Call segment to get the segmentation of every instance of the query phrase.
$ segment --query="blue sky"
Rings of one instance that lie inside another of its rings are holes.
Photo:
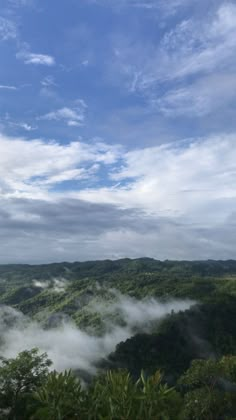
[[[149,256],[161,259],[235,258],[236,196],[236,151],[235,142],[236,120],[236,6],[233,1],[213,0],[94,0],[41,1],[37,0],[0,0],[0,200],[0,239],[1,245],[0,262],[35,262]]]

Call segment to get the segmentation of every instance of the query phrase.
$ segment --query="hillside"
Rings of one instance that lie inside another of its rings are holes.
[[[236,261],[166,261],[162,262],[147,258],[132,260],[130,259],[67,263],[40,265],[0,265],[0,285],[1,289],[0,304],[13,308],[32,320],[37,321],[46,328],[57,327],[64,320],[72,320],[80,329],[97,336],[113,329],[114,325],[125,328],[130,321],[124,312],[124,299],[130,298],[135,300],[126,302],[128,306],[137,305],[140,300],[151,306],[153,297],[164,304],[170,302],[174,299],[181,302],[191,298],[193,307],[188,309],[189,305],[182,308],[182,312],[169,314],[161,322],[154,317],[152,322],[141,313],[144,308],[140,308],[142,319],[135,325],[136,320],[131,326],[133,338],[119,345],[116,352],[111,355],[108,365],[130,368],[137,375],[143,367],[152,372],[154,368],[160,367],[169,373],[182,373],[194,357],[207,357],[213,354],[219,355],[236,353]],[[139,348],[138,359],[132,348]],[[113,308],[118,299],[119,305]],[[175,336],[175,345],[171,345]],[[131,368],[134,363],[135,369]]]
[[[179,398],[190,398],[193,385],[186,387],[186,380],[191,381],[193,365],[199,359],[206,361],[202,368],[207,379],[208,363],[215,363],[212,369],[218,369],[223,362],[226,378],[228,371],[225,366],[230,362],[234,367],[236,351],[236,261],[158,261],[147,258],[133,260],[129,259],[39,265],[0,265],[0,352],[4,357],[15,356],[20,352],[35,347],[47,352],[55,367],[60,371],[70,368],[85,382],[90,383],[95,374],[111,370],[124,369],[131,374],[132,380],[136,381],[142,374],[153,375],[157,370],[162,372],[161,382],[177,388]],[[111,377],[109,372],[105,383],[98,378],[97,386],[106,393],[104,386],[109,386],[110,381],[124,381],[129,380],[124,375]],[[67,381],[66,376],[52,377],[53,381]],[[196,392],[203,392],[201,387],[197,386]],[[218,408],[225,410],[223,401]],[[92,405],[97,397],[93,394]],[[184,380],[184,389],[179,383]],[[211,407],[216,407],[213,401]]]
[[[190,262],[166,261],[162,262],[146,258],[133,260],[127,259],[112,261],[108,260],[104,261],[65,263],[42,265],[0,265],[0,286],[1,290],[0,303],[11,306],[37,319],[43,319],[58,313],[62,313],[72,317],[79,327],[85,328],[94,325],[99,325],[99,317],[91,317],[91,311],[87,310],[96,302],[102,299],[112,299],[110,289],[115,289],[126,295],[132,296],[141,299],[145,297],[153,297],[164,300],[175,298],[182,299],[188,298],[200,302],[213,301],[222,296],[236,296],[236,261],[200,261]]]

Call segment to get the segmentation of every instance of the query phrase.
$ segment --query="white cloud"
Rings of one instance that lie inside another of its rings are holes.
[[[56,84],[53,76],[49,75],[45,77],[41,80],[41,84],[42,86],[47,88],[52,86],[56,86]]]
[[[235,219],[236,197],[235,183],[236,171],[236,146],[235,135],[221,135],[197,140],[197,139],[125,152],[117,146],[110,146],[98,141],[91,144],[76,142],[62,145],[54,142],[49,143],[41,140],[27,141],[23,139],[12,139],[2,136],[0,140],[0,194],[1,198],[0,221],[2,241],[5,245],[0,254],[1,261],[12,261],[17,257],[18,261],[29,261],[116,258],[127,256],[136,257],[145,255],[162,259],[169,258],[185,259],[198,258],[235,258]],[[55,190],[54,187],[65,181],[88,179],[90,188],[80,182],[71,189]],[[109,187],[103,174],[110,171]],[[107,186],[100,187],[100,181]]]
[[[53,56],[45,54],[40,54],[32,53],[28,51],[23,51],[25,50],[18,52],[16,56],[20,59],[24,61],[25,64],[42,65],[48,66],[52,66],[55,64],[55,60]]]
[[[233,3],[222,4],[212,20],[211,15],[204,21],[190,19],[182,22],[173,30],[166,34],[162,42],[161,58],[167,63],[162,68],[163,73],[161,77],[165,78],[164,71],[167,78],[179,78],[195,74],[201,72],[208,72],[214,70],[218,67],[227,67],[229,61],[234,60],[236,48],[236,7]],[[168,69],[169,64],[174,67]]]
[[[94,179],[98,172],[100,165],[109,165],[111,187],[82,188],[72,191],[63,192],[67,197],[75,199],[84,199],[90,202],[113,204],[121,208],[139,209],[150,214],[173,218],[184,218],[193,222],[207,224],[225,220],[234,209],[236,197],[235,187],[236,165],[236,141],[234,135],[219,135],[208,138],[164,145],[135,150],[124,153],[118,145],[111,146],[97,141],[91,144],[76,142],[62,145],[55,142],[46,142],[39,140],[10,139],[4,136],[0,136],[0,186],[3,194],[33,197],[49,197],[46,193],[48,186],[68,180],[88,178]]]
[[[78,179],[91,177],[98,169],[100,164],[113,164],[119,156],[119,149],[115,146],[110,146],[97,142],[90,145],[78,141],[63,145],[53,142],[48,143],[41,140],[35,140],[29,141],[22,139],[11,139],[5,136],[0,136],[0,190],[5,194],[28,194],[36,197],[42,193],[41,187],[68,180]]]
[[[111,146],[98,142],[89,145],[81,142],[74,142],[67,145],[61,145],[55,142],[47,143],[40,140],[26,141],[22,139],[11,139],[1,136],[0,141],[0,187],[3,194],[26,197],[51,197],[46,193],[49,186],[68,180],[93,179],[97,173],[101,164],[108,165],[117,165],[119,161],[122,166],[118,170],[114,167],[110,174],[114,186],[92,189],[83,189],[66,192],[67,197],[84,199],[90,202],[113,204],[122,208],[137,208],[150,214],[173,218],[183,218],[195,223],[208,224],[225,220],[233,210],[236,198],[235,187],[236,165],[236,143],[234,135],[223,135],[204,139],[160,146],[136,150],[121,154],[122,149],[117,146]]]
[[[36,127],[24,122],[20,122],[20,123],[15,124],[26,131],[30,131],[29,132],[34,130],[38,128]]]
[[[4,118],[2,119],[3,125],[7,125],[8,127],[15,128],[19,128],[24,130],[28,132],[33,131],[37,129],[37,126],[33,125],[30,124],[23,121],[15,121],[8,115],[10,114],[5,114]]]
[[[14,22],[1,16],[0,17],[0,41],[6,41],[10,39],[14,39],[17,38],[17,28]]]
[[[147,148],[128,152],[123,158],[123,165],[119,171],[112,174],[112,179],[120,184],[116,187],[81,191],[78,197],[95,202],[113,203],[124,208],[138,208],[144,210],[149,214],[155,214],[173,219],[180,218],[186,223],[189,221],[206,225],[217,222],[223,222],[233,210],[236,203],[235,178],[236,174],[236,140],[234,135],[221,135],[210,138],[180,143]]]
[[[122,72],[126,80],[130,90],[144,94],[150,100],[157,99],[160,95],[160,86],[164,83],[176,82],[189,83],[189,78],[196,78],[200,76],[211,74],[217,75],[220,71],[232,73],[236,62],[236,8],[235,4],[228,2],[220,5],[216,10],[214,9],[202,16],[198,17],[194,16],[189,19],[183,20],[172,29],[166,31],[161,41],[144,44],[140,41],[123,39],[119,38],[115,45],[114,51],[115,59],[115,67],[113,67],[113,72],[117,67]]]
[[[36,287],[43,289],[48,289],[50,288],[52,292],[59,293],[65,292],[65,291],[67,287],[67,280],[61,277],[59,278],[52,278],[51,280],[45,281],[33,280],[33,285]]]
[[[83,100],[79,100],[81,101],[77,101],[77,105],[72,108],[66,107],[64,107],[54,111],[52,111],[38,118],[41,120],[49,120],[62,121],[66,122],[68,126],[79,126],[83,125],[85,117],[85,113],[87,106]]]
[[[0,90],[17,90],[17,87],[12,85],[0,85]]]
[[[151,103],[157,110],[167,116],[201,117],[216,111],[221,108],[225,109],[233,104],[235,98],[236,82],[236,78],[234,74],[220,74],[218,75],[213,75],[202,78],[192,84],[183,87],[168,91],[161,97],[157,99],[153,99]]]
[[[163,16],[171,15],[175,14],[176,10],[181,7],[188,5],[188,0],[169,0],[168,2],[165,0],[121,0],[118,2],[114,0],[86,0],[92,3],[94,3],[114,8],[119,10],[122,8],[134,8],[150,10],[152,11],[156,9],[158,12],[162,12]]]

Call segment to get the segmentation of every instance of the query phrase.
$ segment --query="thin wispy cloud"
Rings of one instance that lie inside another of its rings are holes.
[[[170,104],[170,112],[171,114],[173,101],[180,102],[180,110],[182,104],[186,103],[186,108],[191,100],[191,96],[197,92],[200,84],[198,81],[194,87],[195,79],[188,90],[189,78],[202,77],[210,73],[217,74],[217,72],[232,71],[235,64],[236,44],[236,6],[232,3],[220,4],[218,9],[204,18],[192,18],[183,20],[172,29],[166,32],[163,37],[157,45],[150,43],[149,47],[133,43],[131,45],[123,43],[115,49],[116,61],[127,80],[130,91],[144,94],[152,102],[157,99],[164,106],[160,107],[168,114],[168,104]],[[201,93],[192,98],[195,103],[191,108],[196,108],[196,113],[207,113],[204,108],[206,95],[203,81]],[[174,81],[184,83],[184,87],[169,91],[160,100],[160,87],[162,83],[169,83]],[[212,94],[208,86],[208,92],[214,96],[214,88],[212,84]]]
[[[137,8],[149,10],[157,10],[169,15],[170,14],[174,14],[179,7],[185,7],[189,0],[169,0],[168,2],[161,0],[120,0],[118,3],[114,0],[85,0],[90,3],[94,3],[100,5],[118,9],[123,8]]]
[[[158,99],[153,99],[150,104],[159,112],[163,113],[166,117],[175,117],[179,116],[192,117],[202,117],[222,108],[225,109],[232,106],[235,98],[236,78],[234,74],[229,74],[221,73],[217,75],[209,75],[200,79],[189,85],[175,90],[171,90]]]
[[[33,131],[37,129],[37,125],[36,124],[32,124],[28,122],[22,121],[20,121],[14,120],[7,112],[2,119],[0,119],[1,122],[5,128],[9,128],[18,129],[18,128],[24,131],[29,132]],[[1,138],[1,134],[0,136]]]
[[[87,106],[83,100],[79,100],[81,101],[77,101],[77,105],[74,108],[64,107],[54,111],[52,111],[40,117],[39,116],[39,120],[60,121],[64,122],[69,126],[80,126],[84,124],[85,116],[85,112],[87,108]]]
[[[12,21],[4,17],[0,16],[0,41],[5,41],[17,38],[17,29],[16,24]]]
[[[37,129],[37,126],[33,126],[25,122],[21,122],[15,123],[12,122],[11,124],[17,126],[15,127],[19,127],[28,132],[33,131]]]
[[[8,90],[13,91],[17,90],[17,87],[12,85],[0,85],[0,89],[3,90]]]
[[[44,77],[41,81],[41,85],[46,88],[58,85],[56,84],[53,76],[47,75],[49,76]]]
[[[55,65],[55,60],[53,56],[45,54],[39,54],[33,53],[26,51],[21,51],[16,54],[17,58],[21,60],[26,64],[39,65],[47,66],[51,66]]]

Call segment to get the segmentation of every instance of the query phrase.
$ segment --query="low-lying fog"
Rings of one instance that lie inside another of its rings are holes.
[[[116,345],[120,342],[125,340],[134,334],[134,327],[144,331],[148,323],[162,318],[173,311],[177,312],[181,310],[186,310],[194,303],[188,300],[182,301],[173,300],[166,303],[162,303],[154,299],[137,300],[114,291],[115,299],[114,303],[106,304],[102,303],[94,307],[94,311],[104,314],[109,317],[109,314],[118,313],[120,318],[124,321],[125,326],[123,327],[111,322],[107,326],[107,332],[100,336],[96,336],[88,333],[77,328],[75,324],[67,319],[61,319],[59,326],[49,329],[45,329],[39,322],[33,321],[11,307],[2,305],[0,307],[0,355],[4,357],[15,357],[20,351],[37,347],[43,352],[47,352],[48,356],[53,362],[53,368],[59,371],[66,369],[80,369],[94,374],[96,370],[95,365],[101,358],[105,358],[110,353],[115,350]]]

